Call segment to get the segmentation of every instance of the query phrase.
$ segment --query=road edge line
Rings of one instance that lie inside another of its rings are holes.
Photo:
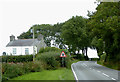
[[[76,81],[78,82],[78,79],[76,74],[75,71],[74,72],[72,65],[74,64],[74,62],[71,66],[72,71]]]

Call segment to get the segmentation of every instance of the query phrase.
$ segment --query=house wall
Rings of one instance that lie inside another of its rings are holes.
[[[28,48],[29,50],[29,54],[33,54],[33,46],[19,46],[15,47],[7,47],[7,54],[10,55],[26,55],[25,52],[25,48]],[[13,48],[16,48],[16,54],[13,54]],[[35,50],[37,54],[37,47],[35,47]]]

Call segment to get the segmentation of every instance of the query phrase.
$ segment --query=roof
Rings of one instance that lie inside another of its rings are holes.
[[[35,40],[33,39],[17,39],[19,40],[10,41],[7,45],[6,47],[15,46],[31,46],[35,45],[39,42],[36,38]]]

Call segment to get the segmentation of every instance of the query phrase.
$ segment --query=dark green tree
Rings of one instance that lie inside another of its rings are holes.
[[[106,55],[105,62],[108,61],[119,61],[116,59],[120,58],[120,49],[119,51],[120,47],[120,27],[119,29],[120,25],[120,2],[101,2],[96,9],[97,11],[91,14],[90,15],[89,21],[88,24],[89,25],[91,30],[91,34],[93,38],[93,40],[95,40],[96,37],[96,41],[94,41],[91,43],[98,49],[96,50],[100,52],[100,53],[104,51],[106,52]],[[104,47],[101,46],[105,45],[104,46]]]
[[[73,17],[67,21],[65,23],[62,28],[62,31],[61,36],[63,39],[65,44],[67,44],[69,48],[69,50],[75,54],[75,50],[76,51],[80,52],[78,51],[83,50],[87,48],[88,46],[89,41],[88,40],[89,38],[87,34],[86,29],[87,28],[86,25],[86,20],[88,19],[86,19],[81,16],[75,16],[77,17]]]

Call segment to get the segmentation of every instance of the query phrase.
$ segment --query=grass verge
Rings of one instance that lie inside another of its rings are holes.
[[[72,72],[71,69],[61,68],[60,69],[54,70],[45,70],[41,72],[30,73],[25,75],[20,76],[12,79],[10,80],[74,80],[74,77]]]
[[[110,62],[112,63],[105,62],[107,63],[105,63],[100,61],[96,61],[98,62],[96,63],[106,67],[113,69],[118,70],[120,71],[120,65],[115,63]]]

